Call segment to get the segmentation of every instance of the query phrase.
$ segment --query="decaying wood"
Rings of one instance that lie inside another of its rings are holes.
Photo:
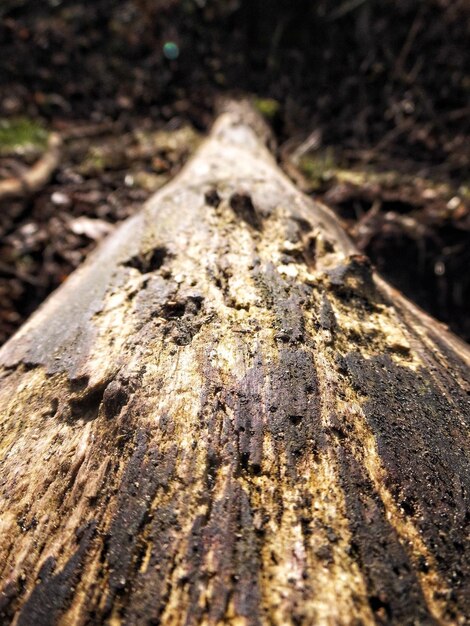
[[[0,181],[0,200],[5,198],[25,196],[36,193],[47,183],[58,166],[60,161],[61,155],[62,140],[59,134],[55,133],[51,133],[49,137],[47,147],[43,156],[30,168],[25,173],[18,177],[13,177]]]
[[[140,214],[125,222],[1,350],[1,523],[0,550],[2,620],[15,625],[164,624],[301,625],[314,624],[466,624],[470,618],[469,558],[470,478],[468,348],[376,276],[365,258],[358,254],[328,209],[302,195],[277,167],[264,144],[266,133],[241,105],[220,116],[209,139],[180,175],[152,198]]]

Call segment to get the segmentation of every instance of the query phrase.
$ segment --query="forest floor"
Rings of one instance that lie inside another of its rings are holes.
[[[210,127],[219,93],[249,94],[272,124],[277,137],[279,162],[302,189],[333,207],[360,248],[370,256],[380,272],[408,296],[470,341],[470,253],[469,54],[467,50],[469,7],[465,1],[431,0],[425,4],[410,2],[343,2],[298,0],[297,4],[274,0],[267,16],[261,0],[158,0],[100,0],[92,4],[72,0],[52,0],[42,3],[8,0],[0,7],[0,220],[0,343],[4,342],[45,297],[65,279],[97,244],[179,170]],[[22,187],[19,193],[2,196],[2,180],[22,181],[29,170],[48,153],[48,138],[53,132],[62,138],[59,162],[35,194]]]

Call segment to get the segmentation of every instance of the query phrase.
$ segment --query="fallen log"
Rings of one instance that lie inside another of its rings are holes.
[[[470,616],[469,562],[470,480],[468,347],[386,284],[356,250],[329,209],[301,194],[279,169],[265,145],[269,135],[262,122],[244,104],[230,105],[217,121],[211,135],[182,173],[112,234],[1,350],[0,422],[1,447],[0,613],[5,624],[24,625],[146,624],[181,625],[212,624],[465,624]]]

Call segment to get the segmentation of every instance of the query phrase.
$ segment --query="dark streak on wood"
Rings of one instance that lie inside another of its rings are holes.
[[[336,330],[337,324],[336,318],[333,309],[329,300],[325,293],[322,297],[322,302],[319,319],[321,328],[332,332]]]
[[[345,448],[337,447],[336,452],[338,460],[352,537],[350,549],[353,556],[361,568],[367,585],[369,603],[379,624],[435,624],[434,620],[428,611],[419,584],[408,557],[393,528],[387,520],[384,505],[369,480],[365,476],[363,468]]]
[[[40,582],[34,589],[24,604],[18,618],[17,626],[55,626],[61,616],[69,606],[74,594],[74,586],[78,582],[85,558],[96,529],[96,522],[90,522],[87,527],[81,530],[81,534],[77,533],[78,548],[59,572],[54,574],[56,563],[55,558],[51,556],[44,563],[39,575]]]
[[[146,517],[158,486],[159,476],[157,471],[158,461],[158,453],[154,450],[148,450],[147,440],[148,436],[142,429],[136,433],[135,448],[127,464],[118,492],[117,509],[106,540],[105,549],[105,558],[109,567],[109,589],[106,606],[110,611],[115,595],[123,592],[128,581],[128,575],[132,562],[139,534],[146,522]]]
[[[346,364],[353,384],[366,398],[364,406],[365,415],[377,441],[378,452],[387,471],[387,486],[407,515],[413,517],[423,540],[435,558],[441,575],[453,591],[453,600],[463,614],[470,614],[470,563],[466,557],[470,552],[469,528],[470,524],[470,449],[467,436],[470,412],[461,410],[468,402],[457,385],[448,389],[450,397],[459,399],[450,403],[434,385],[432,374],[424,370],[416,372],[394,364],[388,355],[365,360],[358,354],[353,353],[346,356]],[[457,427],[460,421],[462,428]]]
[[[279,354],[279,363],[268,366],[269,384],[267,398],[267,426],[273,437],[280,454],[285,453],[287,467],[293,479],[297,478],[297,473],[295,469],[298,460],[307,454],[315,454],[322,444],[318,387],[314,363],[311,354],[304,349],[281,348]]]
[[[279,274],[273,264],[269,263],[264,266],[256,266],[253,270],[253,278],[266,307],[275,313],[277,331],[276,338],[283,343],[296,344],[303,340],[305,333],[305,326],[302,308],[311,295],[311,288],[307,285],[299,285]]]
[[[185,623],[189,626],[199,623],[206,612],[199,599],[212,575],[205,562],[205,556],[212,551],[214,565],[218,573],[214,589],[214,599],[209,608],[210,623],[216,623],[223,619],[229,602],[232,598],[238,614],[246,617],[248,626],[258,626],[260,597],[258,578],[260,569],[259,556],[259,548],[253,525],[253,516],[247,495],[234,477],[229,477],[227,481],[224,496],[212,504],[206,516],[199,516],[194,522],[187,554],[187,577],[185,582],[189,587],[189,604]]]

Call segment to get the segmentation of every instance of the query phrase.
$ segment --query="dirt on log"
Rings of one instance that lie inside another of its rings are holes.
[[[183,625],[464,624],[470,619],[470,543],[469,348],[383,282],[350,242],[328,209],[302,195],[279,169],[266,147],[268,132],[244,105],[233,105],[217,121],[210,137],[180,175],[148,202],[143,211],[123,224],[0,351],[1,502],[0,515],[1,622],[15,626],[84,625]]]

